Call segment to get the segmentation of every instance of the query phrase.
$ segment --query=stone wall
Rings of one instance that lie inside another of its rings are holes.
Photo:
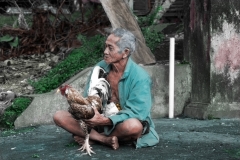
[[[152,91],[153,105],[151,114],[153,118],[155,118],[168,117],[169,111],[169,65],[155,65],[151,66],[146,66],[144,67],[148,72],[150,75],[153,82]],[[190,103],[191,81],[191,70],[189,65],[182,65],[180,64],[175,66],[175,72],[174,93],[174,115],[177,116],[181,115],[183,112],[184,107],[189,103]]]

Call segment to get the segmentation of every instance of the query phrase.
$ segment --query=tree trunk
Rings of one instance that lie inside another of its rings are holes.
[[[168,9],[169,9],[172,4],[173,3],[177,0],[165,0],[165,1],[162,5],[162,9],[159,10],[154,18],[154,20],[153,24],[157,24],[158,23],[160,18],[165,14],[163,13],[166,13]]]
[[[118,28],[124,28],[132,32],[136,37],[137,41],[137,45],[135,53],[131,56],[136,63],[141,64],[151,64],[156,62],[155,59],[154,55],[151,53],[150,49],[146,46],[144,38],[136,20],[133,15],[128,6],[125,2],[124,0],[100,0],[105,11],[111,23],[113,29]]]
[[[125,4],[126,2],[127,4],[131,10],[132,11],[133,11],[133,7],[134,3],[133,0],[125,0]]]

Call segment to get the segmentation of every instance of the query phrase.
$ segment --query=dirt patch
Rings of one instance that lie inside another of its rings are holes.
[[[44,54],[34,55],[24,55],[17,58],[18,57],[8,59],[4,61],[0,61],[0,66],[1,70],[0,77],[0,92],[13,91],[18,96],[30,94],[34,94],[34,88],[29,84],[29,80],[35,81],[41,77],[42,77],[58,63],[64,59],[69,53],[72,50],[68,49],[62,49],[62,51],[61,51],[56,54],[55,54],[48,52]]]

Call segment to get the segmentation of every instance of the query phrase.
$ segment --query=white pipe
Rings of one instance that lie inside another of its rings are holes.
[[[170,54],[169,58],[170,56],[169,63],[169,118],[174,118],[174,75],[175,59],[175,38],[170,38]]]

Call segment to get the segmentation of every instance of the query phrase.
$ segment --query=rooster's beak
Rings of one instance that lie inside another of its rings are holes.
[[[56,93],[59,93],[60,91],[60,89],[57,89]]]

